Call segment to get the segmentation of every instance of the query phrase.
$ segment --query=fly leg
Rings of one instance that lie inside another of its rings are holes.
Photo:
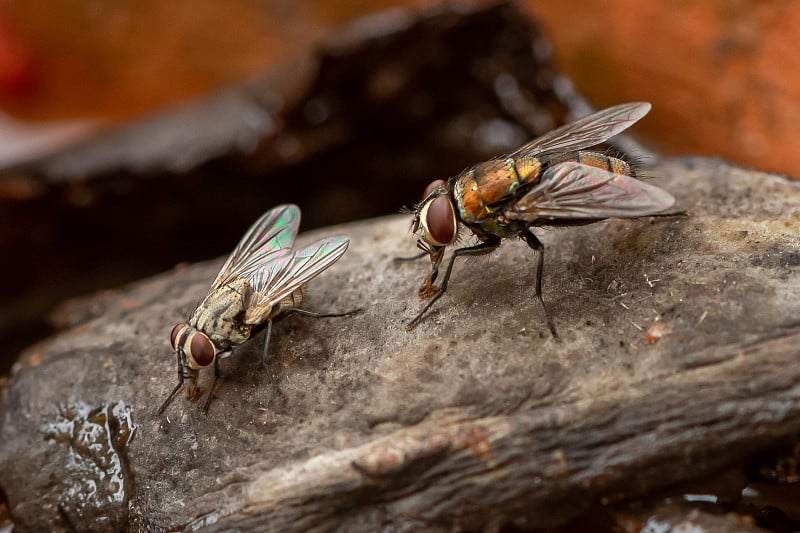
[[[493,237],[488,240],[473,246],[456,249],[451,256],[441,284],[436,292],[430,296],[430,298],[419,314],[405,326],[408,331],[412,330],[420,321],[426,313],[432,306],[443,294],[447,288],[449,279],[451,274],[455,259],[460,256],[477,255],[483,255],[489,253],[494,250],[500,245],[501,241],[500,237]],[[439,270],[435,269],[427,279],[431,284],[436,277]]]
[[[214,391],[220,377],[219,362],[220,357],[214,357],[214,378],[205,403],[203,410],[204,414],[207,414],[209,409],[210,404],[214,396]]]
[[[362,310],[361,308],[351,311],[343,313],[317,313],[310,311],[294,308],[292,308],[280,315],[277,319],[282,319],[294,313],[317,318],[337,317],[350,316],[359,312]],[[273,319],[266,320],[266,332],[264,346],[262,353],[261,362],[262,367],[265,371],[267,369],[268,349],[271,337],[271,332]]]
[[[425,251],[422,252],[412,256],[404,257],[395,257],[392,259],[396,262],[409,262],[417,260],[429,255],[429,253]]]
[[[320,313],[296,308],[292,308],[283,313],[273,320],[281,320],[294,313],[305,316],[309,316],[315,318],[343,317],[353,315],[362,311],[364,308],[359,308],[354,310],[342,313]],[[262,352],[261,364],[263,369],[267,371],[268,350],[270,339],[273,319],[266,320],[266,333],[263,351]]]
[[[179,380],[177,384],[168,397],[158,410],[157,415],[161,415],[174,398],[182,386],[184,381],[184,378],[181,367],[181,366],[179,361],[178,368],[178,374]]]
[[[262,350],[261,363],[262,368],[265,372],[267,369],[268,349],[270,341],[271,335],[272,323],[272,319],[268,319],[266,322],[266,333],[263,351]]]
[[[538,253],[537,270],[535,288],[535,296],[538,302],[547,325],[554,339],[560,342],[561,340],[545,306],[542,296],[542,289],[541,291],[544,259],[544,246],[532,232],[529,230],[523,234],[523,238],[528,245]]]
[[[337,313],[322,313],[296,308],[291,308],[280,315],[275,320],[281,320],[292,314],[297,314],[302,316],[306,316],[314,318],[320,318],[343,317],[351,316],[363,311],[363,308],[358,308],[347,312]],[[264,357],[266,356],[266,350],[269,338],[265,344]],[[266,362],[264,358],[262,358],[262,364],[266,367]],[[267,334],[269,335],[269,329]]]
[[[289,314],[295,313],[303,316],[307,316],[315,318],[319,318],[342,317],[351,316],[363,311],[363,308],[359,308],[347,312],[339,313],[319,313],[302,309],[297,308],[293,308],[287,312],[285,316]]]
[[[417,243],[417,247],[423,251],[415,255],[406,257],[395,257],[394,260],[396,262],[408,262],[415,261],[422,258],[430,255],[430,249],[419,241]]]

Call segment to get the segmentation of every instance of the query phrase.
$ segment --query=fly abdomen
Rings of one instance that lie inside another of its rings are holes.
[[[587,165],[607,170],[612,173],[617,174],[621,174],[636,177],[630,164],[620,158],[609,156],[599,152],[587,151],[578,151],[576,154],[576,162]]]
[[[270,317],[276,317],[292,309],[298,309],[301,305],[304,297],[305,287],[306,286],[302,285],[296,289],[289,295],[284,298],[274,306],[272,312],[270,313]]]
[[[574,162],[606,170],[612,173],[636,177],[636,173],[630,164],[621,158],[610,156],[600,152],[583,150],[578,150],[548,157],[546,162],[548,167],[559,163],[568,162]]]
[[[620,174],[635,177],[635,173],[630,164],[621,158],[610,156],[600,152],[580,150],[572,153],[573,159],[564,159],[564,161],[572,160],[578,163],[603,169],[615,174]]]

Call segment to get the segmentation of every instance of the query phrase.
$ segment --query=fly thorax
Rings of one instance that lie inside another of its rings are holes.
[[[483,224],[483,221],[494,217],[501,204],[514,196],[516,190],[525,183],[536,178],[541,168],[541,163],[534,157],[523,157],[516,159],[512,157],[503,159],[493,160],[477,165],[457,178],[455,186],[455,196],[461,218],[468,224]]]
[[[223,285],[207,295],[191,316],[189,321],[190,325],[203,332],[213,341],[218,350],[227,350],[230,346],[241,344],[249,338],[251,327],[245,324],[242,319],[248,303],[251,298],[252,291],[247,280],[240,278]]]
[[[244,343],[251,337],[252,325],[245,324],[241,321],[230,322],[230,328],[210,335],[209,336],[212,340],[219,350],[227,350],[233,346],[237,346]]]

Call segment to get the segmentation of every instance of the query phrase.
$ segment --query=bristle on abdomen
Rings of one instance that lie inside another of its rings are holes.
[[[607,170],[613,173],[631,176],[635,176],[633,169],[627,162],[619,158],[606,155],[600,152],[586,151],[578,151],[576,154],[576,161],[579,163]]]
[[[551,158],[547,161],[548,165],[552,165],[563,162],[572,161],[582,164],[606,170],[613,173],[636,177],[636,173],[632,165],[626,161],[620,158],[607,155],[603,153],[594,151],[581,150],[566,153],[557,158]]]

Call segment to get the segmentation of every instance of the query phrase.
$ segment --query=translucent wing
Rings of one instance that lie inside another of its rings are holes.
[[[549,132],[516,150],[508,157],[518,157],[523,155],[534,156],[552,152],[562,152],[582,149],[591,147],[601,143],[625,130],[647,114],[652,107],[647,101],[622,104],[601,110],[578,120]]]
[[[227,282],[240,277],[250,277],[249,274],[260,269],[264,264],[283,256],[289,255],[300,224],[300,210],[296,205],[286,204],[275,207],[263,215],[250,227],[234,250],[228,258],[213,282],[209,291],[212,292],[217,288]]]
[[[564,162],[548,168],[543,174],[539,182],[504,213],[510,219],[531,222],[542,219],[557,220],[585,220],[609,218],[630,218],[651,215],[662,211],[674,205],[674,199],[668,192],[632,177],[573,162]]]
[[[248,277],[251,286],[254,292],[253,300],[247,310],[244,321],[248,324],[259,324],[267,317],[273,306],[288,296],[299,287],[307,282],[328,268],[344,254],[349,244],[349,239],[345,237],[329,237],[306,247],[280,257],[270,262],[267,267],[251,273]]]

